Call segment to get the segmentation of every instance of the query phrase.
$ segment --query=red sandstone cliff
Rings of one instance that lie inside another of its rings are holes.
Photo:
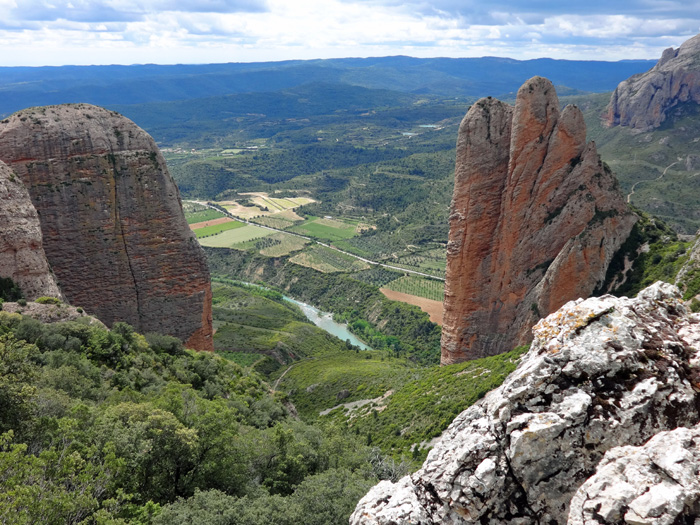
[[[580,109],[570,106],[561,111],[554,87],[545,78],[533,77],[521,87],[514,107],[490,98],[480,99],[468,112],[461,124],[458,138],[455,185],[450,218],[441,363],[448,364],[500,353],[531,340],[531,328],[538,319],[556,310],[569,300],[588,296],[603,282],[610,259],[627,237],[637,217],[627,210],[612,172],[599,160],[594,143],[585,144],[586,130]]]
[[[81,306],[107,324],[123,320],[142,332],[154,331],[179,337],[189,347],[201,350],[213,350],[210,278],[205,256],[185,221],[178,190],[153,139],[132,122],[116,113],[89,105],[79,104],[34,108],[22,111],[0,123],[0,159],[10,165],[27,187],[41,222],[44,250],[66,299],[73,305]]]
[[[669,48],[665,50],[657,64],[648,72],[636,75],[620,83],[614,92],[608,105],[603,122],[609,127],[620,125],[643,131],[647,131],[659,127],[666,117],[669,110],[678,104],[690,101],[700,104],[700,34],[683,43],[678,49]]]
[[[32,300],[41,296],[62,297],[46,258],[42,244],[41,229],[38,216],[29,195],[20,178],[5,164],[0,161],[0,277],[9,277],[17,284],[26,298]]]

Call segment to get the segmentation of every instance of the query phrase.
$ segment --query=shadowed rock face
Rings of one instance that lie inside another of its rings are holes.
[[[447,364],[502,353],[531,340],[530,329],[539,318],[553,312],[569,300],[588,296],[603,282],[610,260],[629,234],[636,218],[626,207],[613,175],[600,160],[594,144],[585,142],[586,130],[580,110],[570,105],[560,112],[558,99],[551,82],[535,76],[520,87],[514,108],[492,98],[481,99],[471,107],[461,124],[458,138],[454,196],[451,204],[442,343],[442,363]]]
[[[27,187],[40,218],[45,252],[66,298],[71,304],[82,307],[110,326],[117,321],[127,322],[142,332],[154,331],[179,337],[190,347],[202,350],[212,350],[211,294],[209,273],[205,257],[185,220],[178,191],[152,138],[128,119],[101,108],[80,104],[27,109],[0,123],[0,159],[10,165]]]
[[[501,385],[458,416],[430,452],[421,469],[395,483],[381,481],[358,504],[350,521],[352,525],[465,524],[558,525],[697,523],[690,518],[700,517],[700,486],[698,482],[698,431],[677,431],[674,440],[662,435],[636,453],[627,446],[641,446],[658,433],[682,427],[694,427],[700,420],[699,368],[700,316],[687,313],[677,288],[665,283],[655,283],[633,299],[608,296],[571,301],[533,327],[534,342],[516,370]]]
[[[41,228],[38,216],[29,195],[20,178],[5,164],[0,161],[0,224],[0,277],[10,277],[20,288],[25,298],[32,300],[41,296],[62,297],[46,258],[42,244]]]
[[[681,103],[690,101],[700,103],[700,34],[683,43],[677,51],[670,47],[664,51],[660,60],[652,69],[645,73],[635,75],[620,83],[614,92],[606,111],[604,122],[609,128],[617,125],[629,127],[641,131],[648,131],[660,126],[666,117],[668,110]]]

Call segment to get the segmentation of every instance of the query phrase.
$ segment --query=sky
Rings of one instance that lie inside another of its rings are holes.
[[[543,57],[584,60],[656,59],[666,47],[676,47],[700,31],[700,0],[344,0],[0,0],[0,66],[207,63],[273,61],[295,59],[405,55],[420,57],[467,57],[496,56],[526,59]]]

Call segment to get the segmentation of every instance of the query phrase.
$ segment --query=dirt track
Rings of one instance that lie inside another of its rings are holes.
[[[439,301],[424,298],[391,290],[384,288],[380,288],[380,291],[389,299],[399,301],[418,306],[420,308],[425,312],[429,314],[431,321],[439,325],[442,325],[443,310],[443,303]]]

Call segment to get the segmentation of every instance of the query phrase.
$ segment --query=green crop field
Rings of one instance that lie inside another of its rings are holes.
[[[208,209],[191,212],[186,212],[185,214],[188,224],[194,224],[223,217],[224,217],[224,214],[218,211],[213,209],[207,208]]]
[[[217,235],[209,236],[200,240],[200,244],[204,246],[219,247],[233,247],[238,248],[237,244],[271,235],[276,232],[266,229],[251,225],[245,225],[245,226],[223,232]]]
[[[223,223],[207,226],[193,230],[199,240],[205,237],[214,236],[223,232],[238,229],[244,228],[245,224],[238,221],[232,221]]]
[[[353,257],[341,253],[335,250],[318,245],[314,245],[303,252],[292,257],[290,261],[300,265],[310,267],[325,273],[356,271],[364,270],[371,268],[368,264]]]
[[[421,297],[437,301],[442,301],[444,293],[444,282],[432,279],[424,278],[413,276],[403,276],[383,286],[388,289],[395,291]]]
[[[349,239],[357,235],[356,229],[356,225],[332,219],[315,218],[289,230],[302,235],[307,235],[316,238],[332,241]]]

